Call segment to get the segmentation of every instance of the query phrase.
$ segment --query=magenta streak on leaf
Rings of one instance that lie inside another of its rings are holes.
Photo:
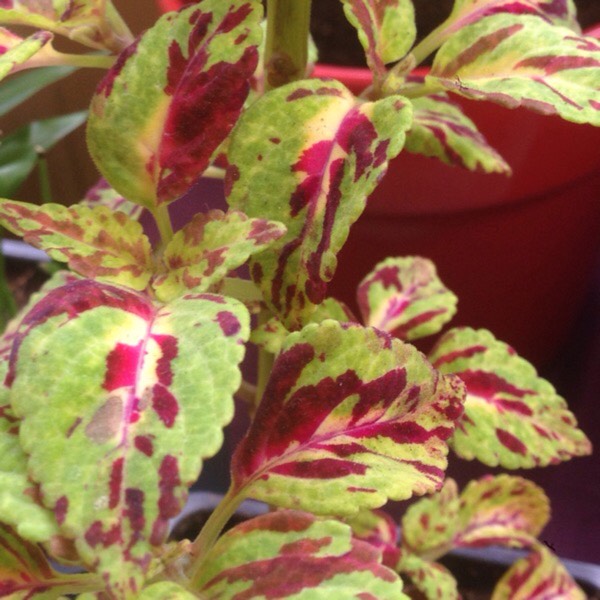
[[[444,309],[437,309],[424,312],[410,319],[405,323],[393,330],[393,335],[401,339],[407,339],[409,333],[419,326],[432,320],[437,316],[448,312]]]
[[[378,490],[373,488],[369,488],[357,486],[349,486],[346,488],[348,492],[352,492],[371,493],[377,493]]]
[[[137,375],[137,370],[140,359],[140,355],[144,347],[144,343],[140,342],[135,346],[130,346],[119,342],[106,358],[106,372],[102,388],[110,392],[123,387],[130,387],[134,385]]]
[[[444,354],[438,358],[432,363],[435,368],[438,369],[443,365],[462,359],[470,358],[478,354],[486,352],[488,348],[483,345],[472,345],[474,346],[467,347]]]
[[[152,389],[152,406],[157,415],[167,428],[172,428],[179,412],[179,405],[177,400],[173,394],[163,385],[157,382]]]
[[[491,33],[478,39],[469,47],[463,51],[445,66],[441,73],[436,74],[441,77],[451,77],[462,68],[477,60],[483,54],[494,49],[501,43],[524,28],[523,24],[514,24]]]
[[[93,548],[101,544],[105,548],[116,544],[122,542],[122,533],[120,524],[114,524],[111,528],[106,531],[103,530],[103,526],[101,521],[95,521],[87,530],[84,536],[88,545]]]
[[[69,502],[67,497],[63,495],[57,501],[54,508],[54,512],[57,524],[60,526],[64,523],[68,510]]]
[[[130,545],[134,544],[142,537],[142,533],[145,526],[144,503],[145,494],[142,490],[133,488],[127,488],[125,491],[125,504],[124,517],[129,519],[132,532]]]
[[[170,335],[153,334],[151,337],[161,349],[161,357],[157,362],[156,373],[158,380],[158,382],[164,386],[171,386],[173,379],[173,374],[171,366],[173,361],[178,355],[178,346],[177,337]]]
[[[520,398],[536,393],[532,390],[518,388],[493,372],[465,370],[457,374],[467,386],[468,393],[484,398],[490,402],[499,394],[505,394]]]
[[[66,433],[66,437],[67,439],[71,437],[75,431],[79,426],[82,422],[83,420],[81,417],[77,417],[69,428]]]
[[[549,76],[562,71],[567,70],[583,68],[598,68],[600,65],[600,61],[593,57],[575,56],[561,56],[550,55],[546,56],[537,56],[528,58],[521,61],[515,65],[515,69],[526,68],[532,68],[542,70],[544,74]]]
[[[136,436],[134,440],[134,444],[135,448],[150,458],[153,454],[154,450],[154,446],[152,440],[149,436]]]
[[[329,458],[306,461],[296,461],[276,465],[268,471],[290,477],[313,479],[329,479],[342,478],[353,474],[364,475],[367,471],[368,467],[363,464]]]
[[[551,85],[546,81],[544,79],[536,77],[532,79],[541,85],[542,85],[554,93],[558,97],[567,104],[568,104],[580,110],[584,109],[582,106],[563,94]]]
[[[182,194],[200,173],[204,171],[214,151],[229,133],[241,111],[249,90],[249,79],[256,67],[258,59],[256,46],[245,49],[241,58],[235,64],[219,62],[206,69],[209,56],[208,47],[214,38],[243,22],[251,10],[249,5],[243,5],[233,12],[228,13],[213,35],[208,34],[208,26],[212,20],[212,14],[195,11],[190,18],[193,28],[188,41],[187,59],[177,41],[173,41],[169,48],[169,63],[165,92],[171,99],[159,150],[160,180],[158,187],[159,201],[168,201]]]
[[[216,317],[217,322],[222,330],[224,335],[228,337],[233,336],[239,333],[241,326],[239,321],[235,315],[231,312],[227,311],[220,311]]]
[[[526,445],[509,432],[505,430],[500,428],[496,428],[496,435],[501,444],[505,447],[512,452],[526,456],[527,451]]]
[[[124,67],[128,59],[135,54],[140,39],[138,38],[120,53],[114,64],[109,70],[105,76],[100,82],[97,87],[96,92],[99,95],[103,93],[105,97],[110,96],[116,79],[119,75]]]
[[[76,318],[85,312],[103,306],[109,308],[115,308],[138,316],[147,321],[153,317],[154,309],[150,301],[141,295],[121,288],[85,279],[76,281],[52,290],[26,314],[22,321],[11,350],[10,365],[5,381],[6,386],[11,387],[15,374],[15,369],[20,345],[31,329],[44,323],[51,318],[63,315],[69,320]]]
[[[333,542],[330,536],[318,539],[307,539],[299,540],[286,544],[282,545],[279,551],[281,555],[288,554],[300,554],[304,555],[309,554],[316,554],[321,548],[325,548]]]
[[[181,485],[177,458],[171,455],[166,455],[162,461],[159,470],[159,485],[160,497],[158,503],[160,519],[167,519],[176,516],[181,508],[181,502],[173,493],[174,489]]]
[[[121,489],[123,474],[124,459],[122,457],[115,460],[112,465],[109,481],[109,509],[115,509],[119,502],[121,494]]]

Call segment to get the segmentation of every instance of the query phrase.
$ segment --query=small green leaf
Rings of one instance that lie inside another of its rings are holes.
[[[253,497],[281,507],[298,507],[319,514],[349,516],[364,508],[377,508],[389,498],[399,500],[433,491],[440,486],[446,466],[446,440],[462,410],[462,389],[457,380],[440,377],[416,349],[372,328],[328,320],[289,335],[276,359],[263,397],[250,430],[236,451],[232,464],[235,493]]]
[[[567,408],[566,402],[556,392],[549,382],[539,377],[531,364],[517,355],[513,349],[494,338],[490,331],[455,328],[444,334],[429,355],[430,362],[442,372],[457,374],[466,385],[467,393],[465,412],[456,429],[450,444],[458,455],[469,460],[475,458],[489,466],[501,465],[506,468],[528,468],[553,464],[578,456],[590,454],[591,443],[577,426],[576,418]]]
[[[358,304],[366,325],[375,327],[407,341],[437,333],[455,315],[457,299],[455,295],[443,285],[432,262],[420,257],[405,257],[403,258],[389,258],[377,265],[372,272],[363,279],[357,290]]]
[[[7,229],[23,237],[26,242],[47,252],[50,257],[58,261],[68,263],[71,268],[82,275],[103,281],[125,285],[137,290],[143,290],[151,278],[153,267],[150,243],[138,222],[131,219],[124,213],[100,206],[94,208],[78,205],[68,208],[58,204],[46,204],[38,206],[21,202],[0,199],[0,221]]]
[[[58,142],[84,123],[87,117],[87,113],[83,111],[29,123],[2,139],[0,143],[0,197],[13,197],[19,187],[33,170],[38,160],[38,153],[48,151]]]
[[[510,166],[487,142],[476,126],[462,111],[461,107],[449,100],[447,94],[432,94],[428,96],[413,99],[414,117],[412,128],[408,133],[405,147],[406,151],[440,159],[447,164],[481,172],[511,174]]]
[[[416,38],[416,29],[414,7],[411,0],[343,0],[344,10],[348,20],[357,29],[359,39],[366,53],[367,62],[376,79],[382,79],[386,73],[385,65],[399,60],[405,56],[411,48]]]
[[[425,600],[459,600],[461,596],[458,591],[457,582],[452,573],[443,566],[435,562],[426,560],[415,554],[403,551],[397,569],[403,577],[408,578],[407,585],[408,590],[410,591],[409,583],[420,592]]]
[[[159,299],[166,301],[172,299],[190,289],[205,291],[225,277],[227,273],[244,264],[251,255],[262,251],[285,233],[285,227],[281,224],[263,219],[250,219],[238,211],[223,212],[219,210],[212,210],[205,214],[199,213],[181,230],[177,232],[166,248],[162,260],[164,271],[154,278],[153,285]]]
[[[574,580],[556,556],[542,545],[538,544],[532,553],[516,562],[512,566],[503,576],[494,589],[491,600],[530,600],[539,596],[542,589],[544,598],[554,598],[562,600],[585,600],[587,596]]]
[[[0,80],[8,75],[17,67],[26,62],[40,51],[51,41],[53,37],[51,33],[46,31],[39,31],[26,38],[23,38],[0,26]]]
[[[451,37],[439,50],[426,81],[434,89],[442,88],[469,98],[492,101],[510,108],[521,106],[545,114],[556,114],[572,122],[600,125],[600,105],[597,97],[600,92],[600,41],[592,37],[578,35],[570,29],[549,24],[535,16],[501,13],[494,14],[461,29]]]
[[[320,520],[309,514],[287,509],[260,516],[237,526],[222,537],[208,554],[200,576],[193,586],[202,596],[224,600],[239,598],[284,598],[324,600],[335,598],[376,598],[382,600],[409,600],[402,592],[402,582],[394,572],[380,564],[381,558],[377,550],[369,544],[352,538],[351,531],[347,525],[333,520]]]

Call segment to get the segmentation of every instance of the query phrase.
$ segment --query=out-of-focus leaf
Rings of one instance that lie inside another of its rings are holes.
[[[153,265],[150,242],[143,232],[141,224],[120,211],[112,211],[103,205],[94,208],[78,205],[68,208],[58,204],[49,203],[38,206],[22,202],[0,199],[0,223],[32,245],[47,252],[50,257],[58,261],[68,263],[71,268],[82,275],[103,281],[125,285],[137,290],[145,289],[152,275]]]
[[[51,33],[44,31],[38,31],[25,39],[0,26],[0,80],[8,75],[21,65],[38,53],[43,50],[53,37]]]
[[[429,355],[431,363],[443,373],[456,373],[466,385],[467,395],[464,414],[459,423],[450,442],[451,446],[461,458],[478,460],[489,466],[501,465],[506,468],[528,468],[557,463],[575,456],[588,455],[591,450],[591,444],[583,432],[577,428],[577,421],[567,407],[565,400],[558,395],[551,384],[538,376],[533,366],[515,353],[513,349],[496,339],[489,331],[455,328],[444,334]]]
[[[0,250],[0,331],[3,331],[10,319],[14,317],[16,313],[16,304],[13,296],[7,281],[3,254]]]
[[[390,499],[405,499],[433,491],[441,485],[446,464],[446,438],[452,433],[454,422],[462,412],[462,389],[455,379],[442,378],[414,348],[378,330],[329,320],[307,326],[301,331],[289,335],[276,359],[263,397],[250,430],[236,451],[232,465],[234,492],[282,507],[299,507],[317,514],[350,515],[364,508],[377,508]]]
[[[138,600],[197,600],[197,596],[176,583],[164,581],[150,585],[149,587],[143,589],[141,593],[138,596]]]
[[[48,151],[58,142],[84,123],[87,117],[87,111],[83,111],[32,122],[4,137],[0,141],[0,197],[12,197],[36,165],[39,151]]]
[[[435,562],[426,560],[415,554],[403,551],[397,569],[403,578],[408,577],[412,586],[418,590],[426,600],[459,600],[461,597],[458,591],[457,583],[452,573],[443,566]],[[407,581],[407,591],[411,592]]]
[[[380,553],[370,544],[352,538],[351,531],[347,525],[333,520],[320,520],[310,514],[289,510],[282,510],[258,517],[239,525],[225,534],[209,552],[200,576],[193,586],[202,596],[224,600],[239,598],[309,598],[317,600],[328,600],[334,598],[376,598],[382,600],[409,600],[402,592],[402,581],[392,570],[382,566]]]
[[[143,212],[143,207],[127,200],[109,185],[106,180],[100,179],[93,187],[88,190],[83,200],[78,203],[79,206],[85,206],[92,208],[99,206],[103,206],[113,211],[121,211],[134,220],[138,220]]]
[[[510,108],[521,106],[543,114],[556,114],[571,122],[600,125],[600,41],[592,37],[579,35],[569,29],[552,25],[535,16],[498,13],[466,26],[449,38],[436,54],[431,71],[425,80],[434,90],[442,88],[469,98],[494,102]]]
[[[242,109],[249,90],[249,81],[257,62],[257,47],[262,34],[260,25],[261,11],[259,2],[206,0],[177,12],[167,13],[149,30],[123,52],[100,84],[92,102],[88,127],[88,142],[91,153],[101,173],[117,191],[128,199],[150,209],[180,197],[207,167],[213,154],[230,132]]]
[[[238,301],[220,296],[191,293],[165,306],[155,304],[146,296],[127,289],[88,280],[79,280],[48,292],[22,319],[13,345],[6,383],[15,415],[20,418],[20,443],[29,455],[28,468],[32,480],[40,484],[44,505],[53,511],[61,533],[75,541],[79,555],[101,575],[116,596],[140,592],[152,559],[153,547],[164,543],[169,520],[181,510],[189,487],[197,478],[204,459],[215,454],[223,442],[222,428],[233,416],[233,395],[241,381],[239,367],[248,333],[248,313]]]
[[[393,334],[403,340],[412,340],[439,332],[445,323],[455,315],[457,297],[443,285],[437,274],[435,266],[430,260],[419,257],[405,257],[403,258],[389,258],[377,265],[372,272],[363,279],[357,290],[358,303],[365,324]]]
[[[511,168],[498,153],[487,142],[476,126],[462,111],[459,105],[452,102],[446,94],[433,94],[428,96],[413,99],[414,117],[412,129],[408,132],[405,147],[406,151],[440,159],[447,164],[485,173],[499,173],[510,174]]]
[[[326,297],[327,285],[335,273],[338,253],[346,240],[350,227],[363,211],[368,197],[387,168],[387,162],[401,150],[412,113],[409,102],[398,95],[375,102],[360,102],[340,83],[329,80],[305,80],[274,89],[252,105],[241,117],[232,135],[229,156],[230,165],[226,178],[226,194],[230,205],[253,217],[281,221],[287,228],[287,234],[268,250],[251,261],[251,277],[262,289],[266,301],[288,329],[297,330],[308,322],[313,311]]]

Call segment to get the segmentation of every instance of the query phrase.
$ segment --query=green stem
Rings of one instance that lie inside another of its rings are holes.
[[[108,2],[105,15],[105,20],[108,26],[111,35],[109,39],[111,48],[114,51],[118,54],[125,48],[131,44],[135,39],[129,28],[121,16],[112,3]]]
[[[32,68],[58,66],[70,66],[78,68],[93,68],[108,69],[113,66],[116,57],[104,54],[72,54],[57,52],[46,52],[43,61],[34,59],[15,66],[13,72],[21,71]]]
[[[453,18],[449,18],[427,35],[411,52],[415,58],[416,64],[420,64],[430,55],[437,51],[438,48],[447,40],[451,33],[449,29],[454,20]]]
[[[48,166],[48,163],[45,152],[41,147],[38,151],[37,147],[38,157],[38,170],[41,200],[45,203],[52,203],[52,195],[50,178]]]
[[[232,486],[212,513],[206,522],[197,538],[193,542],[191,549],[192,563],[190,567],[190,580],[192,585],[192,589],[197,585],[201,574],[201,570],[208,553],[217,540],[222,530],[236,510],[244,498],[238,495],[236,490]]]
[[[267,0],[267,32],[264,63],[265,63],[265,87],[266,91],[305,77],[308,58],[308,40],[310,25],[311,0]]]
[[[4,258],[0,251],[0,331],[3,331],[8,321],[16,315],[17,311],[17,307],[13,296],[10,289],[9,289],[5,273]]]
[[[255,406],[256,408],[260,403],[263,395],[273,367],[274,361],[274,355],[259,347],[258,356],[258,365]],[[272,317],[272,313],[267,310],[262,310],[258,317],[259,326],[264,324]]]
[[[168,210],[168,205],[164,204],[156,207],[152,212],[156,222],[161,238],[161,247],[165,248],[172,239],[174,234],[170,217]]]

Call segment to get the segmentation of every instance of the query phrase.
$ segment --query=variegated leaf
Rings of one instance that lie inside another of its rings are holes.
[[[21,37],[0,26],[0,79],[2,79],[11,73],[17,71],[20,65],[27,62],[35,55],[41,52],[52,39],[52,34],[46,31],[39,31],[26,38]]]
[[[419,257],[405,257],[403,258],[389,258],[377,265],[372,272],[363,279],[357,290],[358,303],[365,324],[389,332],[403,340],[412,340],[439,332],[445,323],[455,315],[457,299],[455,295],[443,285],[437,274],[435,266],[430,260]]]
[[[403,551],[397,569],[406,582],[407,591],[411,597],[415,597],[411,593],[411,583],[421,595],[417,596],[426,600],[459,600],[461,597],[458,591],[457,583],[452,573],[439,563],[426,560],[415,554]]]
[[[469,98],[492,101],[510,108],[522,106],[543,114],[557,114],[570,122],[600,124],[600,42],[594,38],[578,35],[569,29],[552,25],[535,16],[501,13],[492,15],[463,28],[451,37],[439,50],[426,81],[433,89],[443,88]]]
[[[387,513],[382,510],[365,510],[345,520],[352,528],[354,537],[369,543],[379,549],[382,553],[382,561],[384,565],[395,570],[400,557],[400,550],[398,546],[399,536],[399,527],[393,518]]]
[[[207,167],[213,153],[229,133],[242,108],[249,89],[249,81],[257,62],[257,46],[261,37],[260,4],[254,0],[206,0],[179,12],[166,14],[134,44],[125,50],[99,86],[92,102],[88,130],[88,141],[91,153],[103,175],[116,190],[126,198],[150,209],[180,197]]]
[[[464,381],[467,391],[464,414],[455,431],[450,444],[459,456],[468,459],[475,458],[489,466],[501,465],[506,468],[527,468],[557,463],[575,456],[588,455],[592,445],[578,426],[574,416],[549,382],[539,377],[532,365],[516,354],[512,348],[494,338],[489,331],[456,328],[445,333],[428,356],[432,364],[443,373],[455,373]]]
[[[407,136],[405,147],[406,151],[440,159],[447,164],[481,172],[511,174],[511,168],[498,153],[487,142],[476,126],[463,112],[459,105],[452,102],[446,94],[432,94],[428,96],[413,99],[414,118],[412,127]]]
[[[155,583],[146,588],[137,596],[138,600],[197,600],[197,596],[188,590],[174,582],[162,581],[164,582]]]
[[[143,212],[143,207],[131,202],[126,199],[112,188],[105,179],[100,179],[93,187],[89,189],[84,198],[77,204],[80,206],[85,206],[90,208],[94,208],[98,206],[104,206],[108,208],[112,211],[119,211],[124,213],[133,220],[139,220]]]
[[[579,33],[580,29],[577,19],[576,8],[574,0],[455,0],[452,12],[449,18],[451,25],[451,31],[455,31],[469,24],[480,20],[487,16],[499,13],[509,13],[515,15],[533,15],[543,18],[547,23],[567,27]]]
[[[58,261],[68,263],[73,270],[83,275],[103,281],[124,285],[141,291],[147,286],[152,274],[153,267],[150,243],[140,224],[121,212],[115,212],[104,206],[98,206],[94,208],[78,205],[68,208],[58,204],[45,204],[41,206],[9,200],[0,199],[0,223],[32,245],[46,251],[50,257]]]
[[[239,525],[224,535],[210,551],[199,579],[192,585],[204,597],[224,600],[238,598],[305,598],[328,600],[332,598],[371,598],[395,600],[409,600],[402,592],[402,582],[393,571],[381,565],[380,553],[369,544],[352,538],[351,531],[347,525],[333,520],[320,520],[310,514],[288,510],[283,510],[261,516]]]
[[[53,510],[62,534],[74,539],[81,558],[105,577],[113,593],[127,595],[140,590],[152,556],[152,546],[163,543],[169,520],[181,510],[190,484],[197,479],[204,458],[214,455],[222,443],[222,428],[233,416],[233,395],[241,381],[238,365],[244,354],[243,342],[248,336],[248,316],[244,306],[234,300],[207,294],[189,294],[167,305],[154,305],[145,295],[114,286],[83,279],[50,292],[23,318],[13,346],[7,382],[14,413],[21,418],[20,441],[29,456],[29,471],[33,480],[40,483],[44,505]]]
[[[96,583],[94,576],[80,575],[61,575],[52,569],[44,553],[40,547],[21,538],[9,527],[0,523],[0,597],[15,600],[24,600],[32,598],[39,600],[55,600],[67,593],[74,593]]]
[[[415,349],[378,330],[324,320],[288,336],[276,360],[263,397],[249,432],[237,449],[232,462],[233,483],[236,494],[253,497],[281,507],[300,507],[316,514],[351,515],[363,508],[377,508],[390,499],[403,499],[433,491],[440,486],[446,466],[446,442],[462,409],[462,390],[455,380],[442,378]]]
[[[297,329],[307,322],[316,305],[326,298],[327,284],[333,276],[337,265],[336,255],[346,240],[350,226],[361,214],[367,198],[386,169],[388,160],[401,150],[411,118],[410,104],[398,95],[375,102],[359,103],[341,83],[325,80],[309,80],[293,83],[276,89],[265,95],[244,113],[233,133],[229,158],[231,165],[226,176],[226,193],[229,204],[251,216],[281,221],[287,226],[287,233],[272,249],[253,260],[252,278],[262,289],[269,305],[289,329]]]
[[[78,41],[91,47],[113,51],[120,51],[132,41],[131,34],[117,13],[110,0],[3,0],[0,10],[0,24],[21,25],[54,32]]]
[[[368,65],[374,75],[375,79],[383,79],[386,73],[385,64],[400,60],[409,52],[416,38],[416,29],[414,7],[411,0],[343,0],[344,10],[348,20],[357,29],[359,39],[365,51]]]
[[[520,477],[503,474],[498,476],[485,476],[468,484],[460,495],[460,526],[454,538],[454,545],[463,547],[468,546],[477,547],[491,545],[498,545],[518,547],[528,547],[533,544],[550,518],[550,506],[549,501],[543,490],[532,482]]]
[[[162,262],[164,270],[154,278],[153,285],[159,299],[168,301],[190,289],[205,291],[225,277],[228,272],[244,264],[251,255],[261,252],[285,233],[285,227],[279,223],[262,219],[250,219],[238,210],[225,213],[219,210],[212,210],[205,214],[199,213],[181,230],[177,232],[165,250]]]
[[[514,563],[510,569],[505,573],[494,589],[491,600],[530,600],[534,598],[545,598],[561,600],[585,600],[587,596],[574,580],[555,555],[542,545],[538,545],[535,551]]]

